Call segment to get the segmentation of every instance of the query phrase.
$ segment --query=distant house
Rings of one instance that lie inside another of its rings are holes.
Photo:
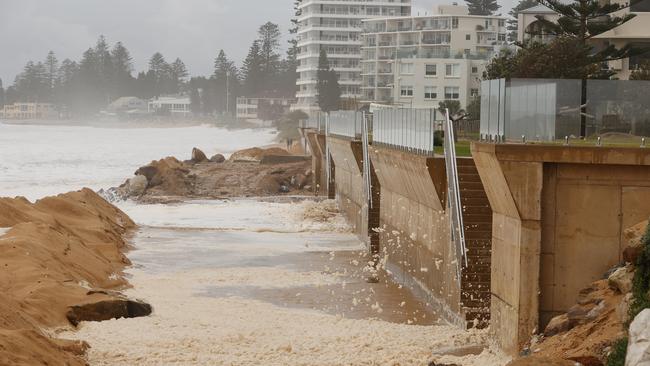
[[[49,103],[15,103],[11,105],[5,105],[3,109],[0,109],[0,118],[11,120],[42,119],[55,119],[59,117],[59,114],[54,105]]]
[[[150,100],[148,104],[148,112],[161,115],[169,115],[177,117],[189,117],[191,114],[191,103],[189,97],[158,97],[158,98]]]
[[[236,107],[237,111],[236,116],[238,120],[243,120],[251,122],[257,122],[272,121],[277,119],[282,115],[290,110],[291,104],[295,103],[295,99],[287,98],[265,98],[237,97]]]
[[[147,112],[148,108],[147,102],[143,100],[136,97],[121,97],[116,100],[109,105],[107,109],[110,112],[120,112],[124,113],[134,111],[143,112]]]

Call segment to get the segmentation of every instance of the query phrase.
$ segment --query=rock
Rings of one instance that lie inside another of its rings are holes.
[[[629,330],[629,340],[626,359],[625,366],[646,366],[650,365],[650,309],[646,309],[639,313],[631,324]]]
[[[632,293],[627,293],[622,300],[617,306],[616,308],[616,312],[621,322],[621,323],[626,324],[629,320],[629,308],[633,297]]]
[[[112,319],[141,317],[150,315],[152,311],[151,306],[143,302],[124,299],[113,299],[73,306],[69,307],[66,316],[70,323],[76,326],[82,321],[102,321]]]
[[[594,356],[574,356],[576,357],[571,357],[567,359],[571,361],[572,361],[582,366],[604,366],[603,362],[601,360]]]
[[[302,174],[299,174],[294,177],[293,185],[299,188],[304,188],[308,181],[308,177]]]
[[[632,282],[634,275],[634,268],[631,264],[618,269],[611,274],[608,279],[608,283],[611,288],[618,291],[623,294],[629,293],[632,289]]]
[[[642,241],[647,229],[648,221],[644,221],[625,230],[624,235],[627,243],[627,247],[623,251],[623,256],[624,260],[628,263],[636,264],[637,260],[641,253],[643,248]]]
[[[570,320],[569,322],[568,314],[562,314],[551,319],[551,320],[546,327],[543,334],[547,337],[549,337],[569,330]]]
[[[311,191],[312,190],[312,186],[310,185],[306,185],[302,188],[307,191]]]
[[[281,185],[279,189],[279,192],[284,193],[289,193],[290,191],[289,187],[286,185]]]
[[[137,175],[129,180],[127,185],[128,195],[131,196],[142,196],[145,192],[147,188],[149,183],[147,179],[144,175]]]
[[[586,320],[593,320],[597,318],[602,313],[605,308],[605,301],[600,301],[597,305],[588,312],[586,316]]]
[[[221,163],[225,162],[226,159],[225,158],[222,154],[216,154],[210,158],[210,161],[214,163]]]
[[[576,362],[567,360],[562,360],[531,356],[532,357],[525,357],[514,360],[507,364],[507,366],[561,366],[576,366]]]
[[[586,308],[580,305],[574,305],[568,310],[567,315],[569,323],[569,329],[570,329],[583,322],[586,318],[588,311],[592,309]]]
[[[204,152],[197,148],[193,148],[192,153],[191,161],[195,163],[196,163],[206,162],[210,160],[207,157]]]
[[[273,177],[269,175],[265,176],[256,183],[257,188],[266,193],[278,193],[280,190],[280,185],[277,180]]]

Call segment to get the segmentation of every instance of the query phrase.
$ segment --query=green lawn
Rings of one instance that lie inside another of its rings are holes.
[[[456,155],[459,157],[467,157],[471,156],[471,141],[463,140],[456,142]],[[435,154],[440,154],[440,155],[444,154],[444,150],[443,146],[436,146],[434,150]]]

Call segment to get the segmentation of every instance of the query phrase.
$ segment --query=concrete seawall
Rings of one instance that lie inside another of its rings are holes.
[[[335,195],[340,208],[353,226],[361,239],[368,243],[372,253],[376,253],[379,240],[379,235],[375,229],[379,224],[379,216],[381,203],[379,198],[380,184],[374,171],[371,169],[372,194],[373,198],[371,205],[366,195],[364,188],[363,165],[363,148],[360,141],[342,138],[332,137],[328,139],[330,146],[330,151],[335,168],[334,178],[335,182]]]
[[[470,189],[476,189],[478,181],[478,192],[482,191],[478,174],[469,170],[474,167],[471,159],[459,159],[459,169],[465,169],[465,174],[461,174],[461,194],[464,198],[464,216],[467,220],[465,227],[467,239],[469,265],[461,271],[461,280],[457,278],[456,266],[457,262],[450,233],[450,220],[446,202],[446,175],[444,157],[428,157],[387,148],[371,147],[371,158],[381,184],[380,247],[387,256],[389,263],[398,270],[394,275],[403,277],[414,285],[414,290],[427,296],[443,318],[462,327],[475,326],[481,327],[486,325],[489,318],[490,246],[491,230],[490,226],[491,212],[486,197],[470,196]],[[488,225],[478,223],[477,218],[488,219]]]
[[[536,331],[542,330],[553,316],[566,312],[576,301],[580,290],[592,282],[601,278],[605,272],[622,261],[622,252],[625,248],[623,230],[650,217],[650,153],[647,149],[518,145],[500,145],[477,143],[471,148],[493,210],[493,235],[491,297],[492,330],[497,341],[507,353],[516,356]]]
[[[444,157],[431,157],[384,147],[370,146],[369,151],[372,191],[372,206],[365,194],[363,148],[361,141],[331,135],[327,139],[331,160],[334,192],[330,192],[330,197],[336,197],[340,209],[353,226],[358,236],[367,243],[372,254],[378,254],[390,271],[415,292],[426,299],[442,318],[461,327],[485,327],[489,319],[492,212],[476,168],[472,159],[458,159],[460,186],[467,248],[468,266],[462,268],[459,279],[457,273],[457,256],[451,236],[450,219],[446,201],[447,193],[447,181]],[[326,165],[326,146],[318,133],[307,134],[313,152],[314,168],[323,172]]]

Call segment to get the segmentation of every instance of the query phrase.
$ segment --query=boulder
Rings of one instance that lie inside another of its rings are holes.
[[[152,309],[150,305],[140,301],[136,301],[119,298],[107,300],[79,305],[75,305],[68,308],[66,316],[70,323],[76,326],[82,321],[103,321],[112,319],[141,317],[151,315]]]
[[[220,154],[216,154],[210,158],[210,161],[214,163],[221,163],[225,162],[226,159],[225,159],[224,155]]]
[[[127,185],[128,195],[132,197],[137,196],[142,196],[145,192],[149,184],[147,178],[143,175],[137,175],[130,179],[129,178]]]
[[[206,162],[210,160],[207,157],[204,152],[197,148],[193,148],[192,153],[191,161],[195,163],[196,163]]]
[[[569,309],[567,313],[567,317],[569,322],[569,329],[570,329],[581,323],[585,321],[588,313],[592,309],[579,305],[574,305]]]
[[[302,174],[297,174],[292,180],[293,185],[299,188],[303,188],[308,182],[308,177]]]
[[[629,320],[629,308],[632,301],[633,296],[632,293],[627,293],[622,300],[617,306],[616,309],[616,313],[621,323],[626,324]]]
[[[262,192],[271,194],[274,193],[278,193],[280,190],[280,183],[273,177],[269,175],[268,175],[266,176],[265,176],[257,182],[257,188],[262,191]]]
[[[624,231],[624,236],[626,240],[627,244],[626,248],[623,251],[623,257],[626,262],[630,263],[635,264],[642,251],[642,241],[647,229],[648,221],[644,221],[629,228]]]
[[[548,337],[570,330],[569,324],[570,325],[568,314],[562,314],[551,319],[551,320],[546,327],[544,331],[544,335]]]
[[[613,289],[618,291],[623,294],[629,293],[632,289],[632,282],[634,275],[634,267],[631,265],[627,265],[624,267],[620,267],[609,276],[608,281],[609,286]]]
[[[626,359],[625,366],[650,366],[650,309],[646,309],[639,313],[631,324],[629,330],[629,340]]]
[[[531,356],[517,359],[507,364],[507,366],[542,366],[540,365],[549,366],[575,366],[577,362],[573,361],[553,359],[542,357]]]

